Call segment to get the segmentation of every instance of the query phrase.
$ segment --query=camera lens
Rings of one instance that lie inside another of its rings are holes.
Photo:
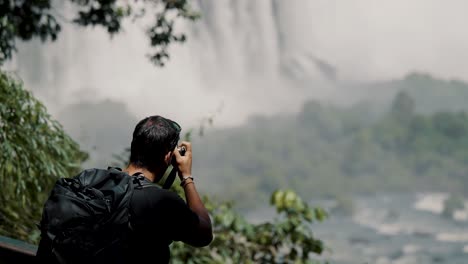
[[[185,146],[181,146],[183,147],[179,147],[178,150],[181,155],[184,156],[186,152],[186,150]]]

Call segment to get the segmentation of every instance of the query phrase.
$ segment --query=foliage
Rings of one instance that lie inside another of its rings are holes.
[[[214,239],[209,247],[199,248],[194,248],[178,242],[171,245],[171,256],[173,264],[184,263],[260,263],[319,263],[313,260],[312,254],[320,255],[324,249],[324,245],[322,241],[314,237],[310,229],[310,224],[315,221],[322,221],[327,217],[327,213],[321,208],[311,208],[292,191],[288,190],[276,190],[271,197],[271,203],[276,209],[279,215],[271,222],[256,224],[249,223],[245,218],[235,212],[232,207],[232,203],[216,203],[205,197],[204,201],[212,217],[214,229]]]
[[[80,151],[78,144],[71,139],[63,130],[60,124],[51,118],[42,104],[29,92],[23,89],[22,84],[0,71],[0,184],[2,191],[0,197],[0,234],[30,242],[37,242],[39,233],[36,226],[40,219],[43,204],[53,183],[60,177],[68,176],[76,172],[81,162],[86,158],[86,154]]]
[[[392,109],[391,107],[390,113],[398,122],[403,123],[407,122],[410,120],[414,113],[414,104],[415,104],[413,99],[407,92],[401,91],[396,95],[396,96],[393,102]]]
[[[250,209],[267,200],[267,194],[277,188],[292,188],[306,198],[345,196],[358,193],[365,194],[386,191],[443,191],[466,194],[468,189],[468,177],[466,166],[468,159],[468,114],[464,112],[438,112],[430,114],[422,114],[415,111],[417,100],[406,92],[399,92],[386,112],[372,118],[362,105],[343,108],[314,101],[307,102],[300,113],[280,116],[251,118],[244,126],[211,131],[195,143],[205,147],[195,154],[198,161],[195,169],[206,179],[205,190],[230,199],[236,199],[236,205],[240,208]],[[228,190],[221,186],[229,186]]]
[[[146,27],[150,45],[155,49],[149,56],[150,60],[156,65],[161,66],[170,58],[167,49],[172,42],[184,42],[186,38],[185,34],[175,32],[174,27],[176,20],[181,19],[196,20],[200,15],[192,10],[187,0],[146,0],[140,1],[136,0],[130,1],[104,0],[68,0],[65,4],[72,3],[76,13],[70,22],[84,27],[91,26],[100,26],[106,29],[109,34],[113,35],[121,31],[124,19],[138,20],[143,18],[148,13],[153,16],[153,23]],[[38,36],[42,41],[51,40],[56,40],[61,30],[63,16],[58,8],[54,8],[53,0],[28,1],[4,0],[0,2],[0,64],[12,57],[12,53],[16,50],[16,40],[29,40]]]
[[[34,37],[39,37],[44,41],[47,39],[55,40],[60,29],[60,26],[52,15],[46,11],[51,9],[50,1],[13,1],[8,0],[0,2],[0,63],[7,59],[11,58],[12,53],[15,49],[15,39],[29,40]]]
[[[351,83],[347,82],[342,85],[343,95],[346,99],[346,103],[359,102],[367,102],[372,108],[370,113],[374,114],[389,110],[387,109],[392,107],[393,100],[399,92],[403,91],[409,95],[414,101],[414,112],[421,114],[431,114],[441,111],[447,111],[451,112],[458,111],[468,111],[468,106],[465,99],[468,95],[468,83],[455,79],[445,79],[437,78],[427,73],[421,72],[411,72],[402,78],[387,80],[389,81],[382,81],[358,83]]]

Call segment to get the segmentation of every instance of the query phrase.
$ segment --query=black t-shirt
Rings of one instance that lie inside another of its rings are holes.
[[[186,241],[192,239],[199,224],[199,218],[188,206],[184,200],[177,194],[168,190],[162,189],[155,185],[147,185],[140,189],[135,189],[130,203],[131,225],[133,231],[129,242],[130,246],[129,257],[129,261],[136,264],[138,260],[146,260],[142,263],[168,263],[170,256],[169,245],[174,241]]]

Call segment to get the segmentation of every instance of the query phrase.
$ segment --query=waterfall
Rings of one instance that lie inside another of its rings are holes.
[[[441,0],[399,0],[379,2],[372,0],[340,1],[336,0],[192,0],[193,6],[203,15],[199,21],[177,23],[177,31],[187,32],[187,42],[169,47],[170,60],[163,69],[152,65],[145,55],[152,51],[144,31],[147,20],[124,23],[122,32],[111,38],[102,28],[80,28],[66,21],[72,18],[73,8],[68,1],[55,0],[55,9],[62,11],[58,18],[64,28],[56,42],[43,44],[36,41],[18,44],[18,52],[5,68],[16,72],[30,90],[45,103],[48,109],[91,156],[106,159],[128,146],[128,136],[135,121],[148,115],[159,114],[178,121],[184,128],[197,127],[205,118],[215,114],[214,125],[220,127],[238,125],[254,114],[271,115],[278,113],[292,113],[300,110],[304,101],[312,98],[348,105],[364,98],[379,102],[389,91],[368,92],[379,86],[372,82],[368,85],[363,82],[398,79],[412,71],[421,71],[441,77],[467,79],[468,60],[463,60],[468,40],[468,31],[458,30],[465,20],[466,1],[455,1],[449,4]]]
[[[153,66],[146,57],[151,50],[144,32],[144,23],[124,23],[123,32],[111,38],[102,28],[79,28],[69,23],[64,23],[63,31],[56,42],[43,45],[36,41],[19,44],[19,51],[10,65],[17,70],[29,88],[46,103],[51,112],[56,113],[71,103],[109,99],[126,103],[130,111],[138,117],[157,113],[171,117],[189,126],[198,124],[202,118],[218,111],[215,125],[236,125],[252,114],[268,114],[297,111],[305,99],[314,98],[349,102],[353,97],[353,90],[346,87],[349,81],[382,80],[401,77],[412,71],[419,70],[443,77],[466,77],[466,60],[458,60],[468,44],[468,33],[455,29],[463,20],[466,3],[459,1],[449,5],[439,0],[391,1],[377,4],[374,0],[343,1],[323,0],[192,0],[194,8],[199,10],[203,17],[196,22],[178,23],[178,30],[188,33],[187,43],[170,47],[171,60],[163,69]],[[66,20],[71,8],[65,2],[55,1],[63,6]]]
[[[195,125],[204,117],[219,111],[216,122],[220,125],[232,125],[243,121],[250,113],[271,114],[283,111],[296,111],[304,100],[310,96],[310,84],[304,85],[307,81],[324,79],[308,56],[314,55],[301,47],[310,46],[306,39],[298,40],[301,34],[293,29],[299,26],[285,22],[294,20],[295,13],[288,9],[301,9],[296,5],[286,5],[285,1],[255,0],[217,1],[194,1],[194,8],[199,9],[203,17],[195,23],[180,23],[179,28],[189,36],[187,42],[181,45],[177,44],[170,48],[171,59],[164,68],[158,68],[151,64],[146,56],[151,51],[141,23],[124,23],[123,32],[111,38],[102,28],[81,28],[63,21],[63,29],[56,42],[44,44],[35,41],[19,44],[19,52],[12,64],[26,84],[36,95],[44,101],[52,113],[58,113],[69,104],[107,99],[125,102],[132,113],[139,117],[157,113],[168,116],[190,125]],[[64,13],[72,17],[69,5],[63,4]],[[295,46],[290,43],[301,43]]]

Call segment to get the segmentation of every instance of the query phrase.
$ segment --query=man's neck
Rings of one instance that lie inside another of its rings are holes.
[[[154,173],[150,171],[145,168],[138,167],[133,164],[131,164],[123,171],[130,175],[134,175],[134,174],[139,172],[143,174],[144,178],[145,177],[152,182],[154,182],[155,181],[156,173]]]

